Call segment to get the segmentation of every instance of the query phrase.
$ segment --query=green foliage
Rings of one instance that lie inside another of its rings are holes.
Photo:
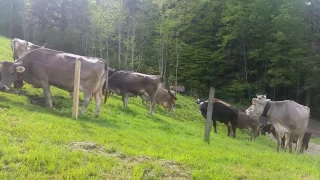
[[[309,104],[302,99],[310,99],[305,95],[311,92],[314,96],[320,87],[319,74],[320,64],[318,60],[320,56],[320,18],[318,14],[320,7],[320,2],[313,0],[306,2],[299,0],[286,1],[282,0],[245,0],[241,1],[227,0],[201,0],[197,1],[165,0],[58,0],[54,1],[46,0],[2,0],[0,4],[0,33],[12,38],[16,37],[28,40],[41,45],[48,42],[47,47],[77,54],[104,58],[113,68],[128,69],[145,73],[162,75],[167,83],[174,84],[178,57],[178,83],[186,86],[187,90],[199,96],[207,96],[209,86],[214,86],[217,90],[217,96],[221,97],[241,99],[245,98],[249,100],[257,93],[265,93],[278,100],[287,99],[294,99],[303,104]],[[235,85],[236,81],[244,85]],[[312,100],[312,106],[318,103]],[[178,52],[177,47],[181,48]]]

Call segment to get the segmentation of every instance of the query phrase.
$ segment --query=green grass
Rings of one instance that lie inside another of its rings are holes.
[[[320,179],[320,157],[318,156],[304,154],[300,155],[281,152],[275,152],[275,143],[266,137],[260,135],[256,141],[248,141],[249,135],[238,133],[235,139],[227,136],[226,127],[218,122],[218,134],[211,133],[210,144],[206,144],[203,140],[205,122],[199,113],[194,99],[178,95],[177,108],[177,117],[173,119],[172,114],[166,114],[162,108],[157,107],[154,116],[148,115],[148,108],[142,104],[140,98],[130,98],[129,103],[129,108],[123,109],[120,96],[111,96],[101,109],[100,118],[93,119],[94,107],[94,101],[92,101],[85,115],[80,116],[78,120],[71,120],[71,110],[72,102],[68,93],[52,87],[54,109],[44,109],[44,100],[42,96],[42,91],[25,84],[22,94],[0,92],[0,179],[156,179],[162,179],[166,178],[181,179]],[[11,59],[11,52],[7,51],[10,41],[4,38],[0,38],[1,43],[0,50],[2,59]],[[76,147],[71,144],[76,142],[91,142],[96,143],[95,147]]]

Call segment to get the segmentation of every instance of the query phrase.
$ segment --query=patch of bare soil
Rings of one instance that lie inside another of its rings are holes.
[[[109,156],[121,159],[123,161],[125,161],[126,166],[133,167],[140,164],[147,163],[154,163],[159,165],[163,168],[164,172],[163,176],[162,174],[162,179],[191,179],[191,173],[190,168],[183,166],[177,162],[161,159],[145,156],[132,157],[128,157],[124,154],[116,151],[117,150],[111,149],[107,149],[100,145],[93,142],[75,142],[69,144],[70,149],[74,151],[78,150],[90,153],[95,153]],[[149,179],[153,177],[155,173],[152,169],[150,170],[145,172],[144,174],[144,178],[142,179]]]
[[[318,155],[320,154],[320,145],[313,143],[309,142],[308,148],[306,151],[305,149],[303,153],[307,154]],[[276,145],[277,141],[273,136],[272,134],[266,134],[266,136],[267,136],[275,142],[275,147],[274,147],[276,150]],[[295,142],[294,144],[293,142],[293,152],[294,150],[294,149],[296,146]]]

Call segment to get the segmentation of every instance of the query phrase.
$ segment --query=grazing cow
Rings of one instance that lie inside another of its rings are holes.
[[[167,108],[168,112],[170,112],[172,108],[174,115],[175,116],[176,116],[175,103],[175,102],[177,99],[175,93],[170,90],[167,90],[161,87],[157,91],[155,99],[157,104],[161,105],[165,108]],[[141,98],[143,103],[145,102],[143,101],[149,102],[148,98],[146,96],[142,95]]]
[[[250,140],[255,139],[259,134],[260,125],[258,119],[259,118],[249,116],[245,113],[240,111],[238,111],[237,128],[242,129],[250,129],[251,131],[251,133]]]
[[[14,61],[19,59],[20,58],[25,54],[30,51],[34,50],[35,49],[41,48],[41,47],[30,42],[23,40],[15,38],[11,40],[11,47],[13,51],[13,57]],[[43,47],[45,47],[45,45],[42,46]]]
[[[156,101],[155,100],[156,93],[161,84],[161,80],[160,76],[150,75],[134,72],[133,71],[121,70],[118,71],[110,69],[109,84],[109,88],[114,91],[118,93],[116,94],[121,94],[123,102],[124,107],[127,107],[128,105],[127,101],[128,97],[128,93],[130,93],[141,96],[144,95],[149,98],[149,99],[151,103],[149,111],[149,114],[153,115]]]
[[[252,98],[252,104],[246,111],[247,115],[257,116],[261,116],[267,117],[274,126],[278,143],[277,148],[278,152],[280,147],[281,139],[285,134],[286,140],[284,151],[289,146],[289,152],[292,153],[292,142],[294,137],[297,136],[298,140],[297,145],[298,147],[296,151],[303,152],[303,148],[301,148],[302,140],[306,130],[309,121],[310,109],[307,107],[290,100],[280,101],[273,101],[273,103],[270,99],[260,98]]]
[[[214,132],[217,133],[216,126],[216,121],[220,121],[218,122],[223,123],[227,126],[228,132],[228,136],[232,136],[235,137],[237,124],[238,114],[238,110],[233,107],[230,105],[218,99],[214,98],[214,101],[212,115],[212,119],[214,128]],[[207,113],[208,101],[202,101],[198,99],[196,103],[199,104],[199,109],[203,117],[205,118],[207,117]],[[233,132],[233,135],[230,133]]]
[[[276,137],[276,133],[274,128],[272,124],[268,124],[264,126],[261,128],[261,132],[264,136],[266,133],[270,134],[271,132],[275,139]],[[306,151],[308,149],[308,145],[312,134],[311,131],[309,131],[307,130],[304,135],[302,141],[302,148],[305,148]],[[285,140],[285,136],[284,135],[281,139],[281,147],[284,148],[286,139]],[[293,143],[297,143],[298,138],[296,135],[293,139]],[[297,144],[296,147],[297,149]]]
[[[2,65],[2,72],[1,70],[2,79],[0,86],[9,89],[10,85],[16,80],[19,75],[22,75],[23,80],[28,83],[33,85],[36,88],[42,88],[46,99],[46,106],[49,108],[53,107],[51,97],[50,85],[52,85],[70,92],[72,92],[74,87],[74,70],[76,61],[81,61],[80,90],[82,90],[84,94],[84,102],[80,114],[84,114],[93,96],[95,97],[96,105],[96,109],[94,117],[98,117],[102,99],[103,98],[102,91],[102,86],[108,71],[107,64],[105,64],[103,60],[98,58],[80,56],[63,52],[44,48],[40,48],[29,52],[19,59],[19,61],[11,62],[0,62]],[[105,89],[108,89],[107,84],[106,85]]]

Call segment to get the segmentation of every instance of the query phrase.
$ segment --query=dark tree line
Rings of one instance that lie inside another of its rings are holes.
[[[167,84],[174,84],[177,76],[178,84],[185,85],[189,93],[200,96],[206,96],[210,86],[214,86],[218,97],[236,101],[249,100],[257,93],[266,93],[270,98],[278,100],[292,99],[304,104],[315,106],[320,102],[319,90],[320,86],[320,0],[314,0],[209,0],[203,1],[185,0],[73,0],[1,0],[0,5],[0,33],[11,38],[21,38],[41,45],[48,42],[47,47],[77,54],[101,57],[108,61],[112,67],[137,71],[150,74],[161,74]]]

